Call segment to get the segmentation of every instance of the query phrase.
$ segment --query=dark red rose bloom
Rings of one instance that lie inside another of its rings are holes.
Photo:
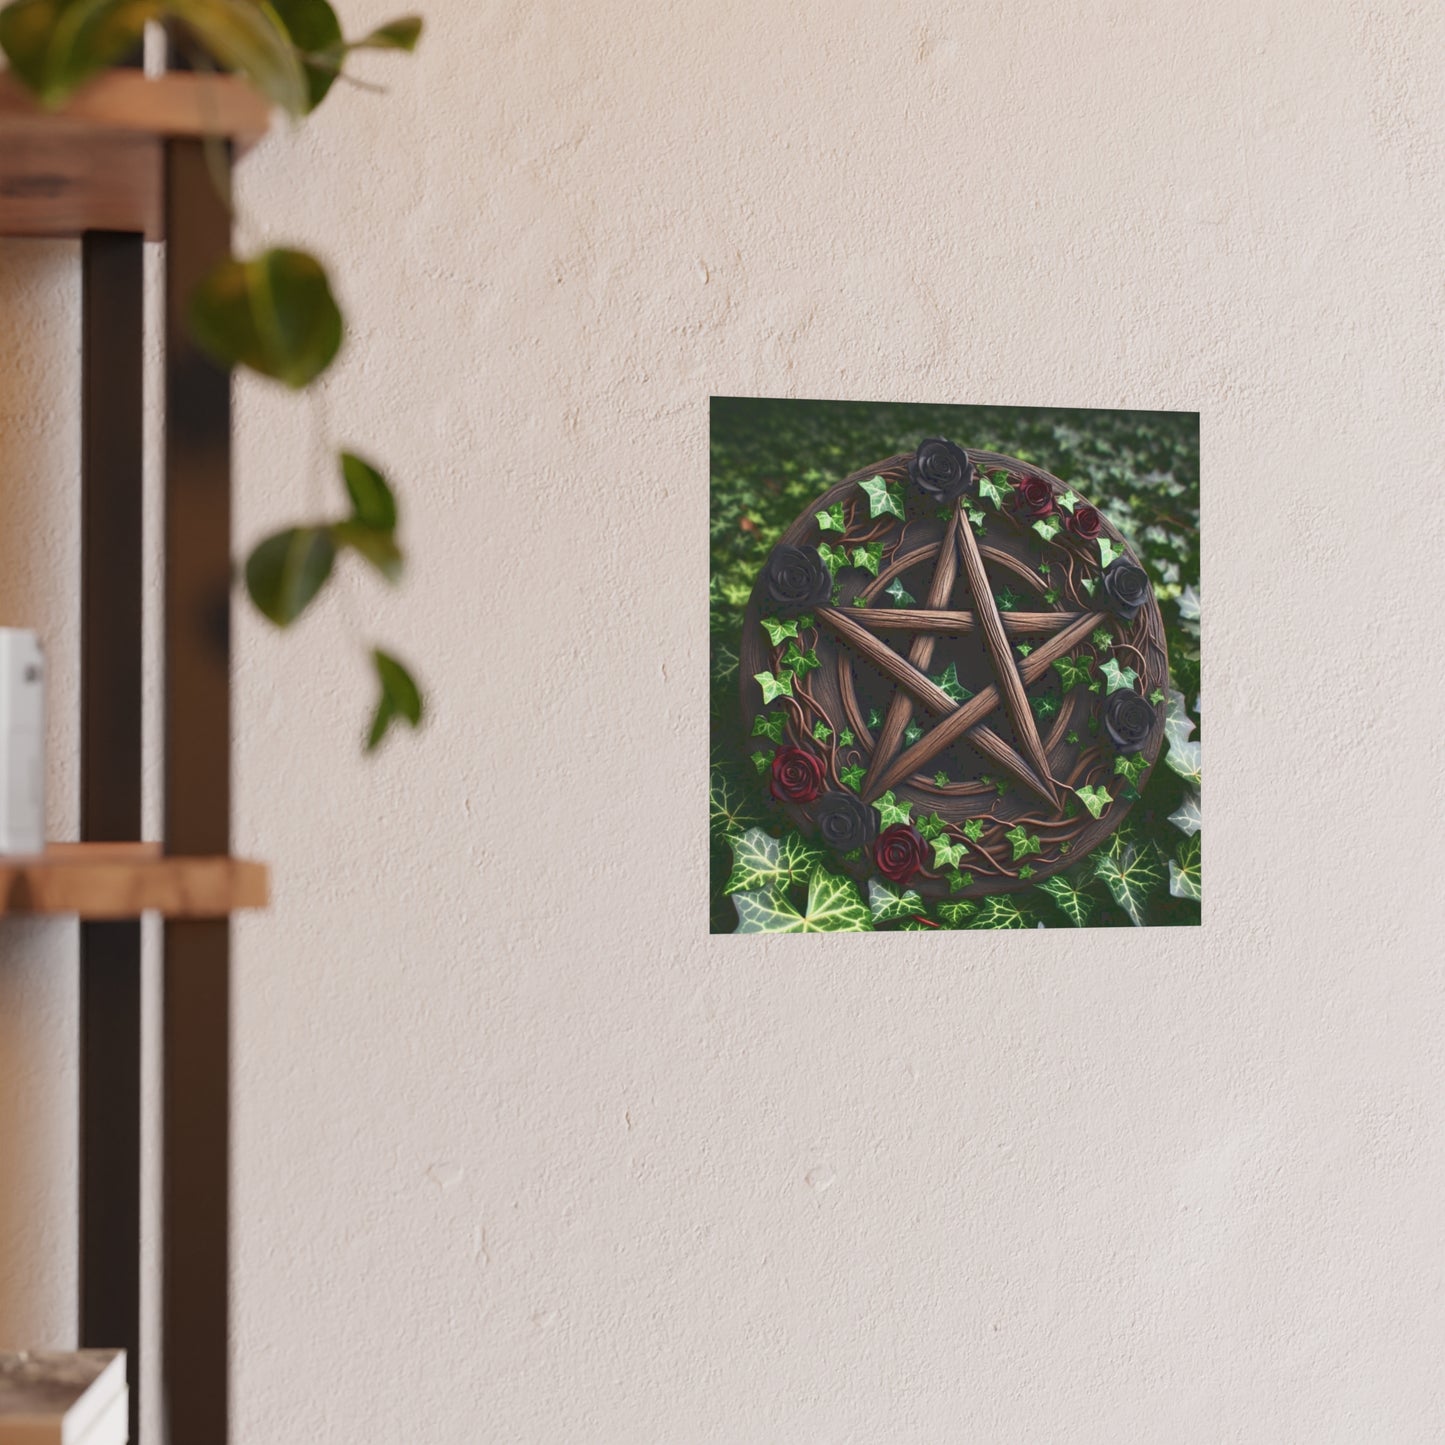
[[[1015,508],[1020,515],[1030,520],[1037,520],[1050,516],[1054,511],[1054,495],[1051,485],[1042,479],[1025,477],[1015,485]]]
[[[823,764],[816,755],[803,749],[790,747],[778,750],[772,762],[770,790],[774,798],[782,802],[807,803],[814,801],[822,790],[824,778]]]
[[[927,846],[920,833],[909,823],[898,823],[890,827],[877,837],[874,846],[874,860],[879,871],[892,881],[905,885],[925,863]]]
[[[1076,536],[1085,540],[1092,540],[1098,538],[1102,531],[1103,519],[1097,509],[1086,504],[1078,504],[1067,521],[1068,528]]]

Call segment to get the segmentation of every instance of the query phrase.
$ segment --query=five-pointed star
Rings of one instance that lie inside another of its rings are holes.
[[[960,737],[1057,810],[1062,804],[1025,690],[1106,619],[1103,613],[999,613],[964,505],[960,501],[947,525],[924,609],[820,608],[817,618],[842,641],[898,684],[876,742],[861,794],[870,800],[905,780]],[[926,675],[938,635],[975,631],[981,631],[997,682],[958,704]],[[898,752],[917,700],[939,715],[941,720],[909,748]],[[985,725],[983,720],[1001,704],[1006,709],[1022,753]],[[870,627],[915,633],[906,660],[870,631]],[[976,609],[972,612],[948,610],[960,563]],[[1016,660],[1008,639],[1009,632],[1046,638],[1022,660]]]

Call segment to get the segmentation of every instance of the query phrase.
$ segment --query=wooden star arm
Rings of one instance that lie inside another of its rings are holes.
[[[977,621],[998,679],[1004,705],[1020,744],[1020,750],[1049,789],[1047,799],[1057,808],[1058,800],[1053,790],[1048,761],[999,611],[991,589],[975,535],[960,506],[954,517],[957,524],[953,529],[969,587],[974,596]]]
[[[1001,702],[998,688],[991,685],[957,708],[935,726],[918,742],[894,760],[871,784],[865,782],[864,797],[869,800],[895,786],[914,772],[919,771],[948,746],[984,720]],[[1085,614],[1030,653],[1018,670],[1025,686],[1036,681],[1053,662],[1087,639],[1094,629],[1107,621],[1107,614],[1097,612]]]
[[[850,609],[850,617],[868,629],[929,633],[941,635],[967,635],[977,628],[976,614],[966,611],[865,607]],[[1076,619],[1079,614],[1054,612],[1003,612],[1001,618],[1005,631],[1011,636],[1047,635]]]

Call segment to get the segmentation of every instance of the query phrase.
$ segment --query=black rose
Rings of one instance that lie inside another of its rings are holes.
[[[1117,612],[1126,620],[1132,620],[1142,606],[1149,593],[1149,585],[1146,573],[1139,567],[1121,556],[1115,560],[1103,574],[1104,591]]]
[[[825,794],[816,807],[815,818],[820,835],[827,844],[843,853],[869,845],[876,831],[877,812],[852,792],[833,791]]]
[[[781,612],[801,612],[826,603],[831,595],[832,579],[830,571],[815,548],[778,545],[771,553],[762,573],[769,601]]]
[[[953,502],[971,488],[975,478],[975,468],[962,448],[945,439],[932,438],[921,441],[914,457],[907,465],[911,481],[930,498],[941,503]]]
[[[1141,749],[1155,723],[1155,708],[1137,693],[1130,691],[1115,691],[1106,698],[1104,710],[1104,724],[1110,738],[1117,750],[1122,753],[1134,753]]]

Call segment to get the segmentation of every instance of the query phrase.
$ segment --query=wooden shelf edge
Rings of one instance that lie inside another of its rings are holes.
[[[269,104],[245,82],[228,75],[175,73],[149,79],[140,71],[115,70],[98,77],[57,110],[46,110],[8,73],[0,72],[0,237],[76,238],[92,230],[132,232],[160,241],[164,229],[163,141],[178,137],[221,137],[231,140],[238,157],[266,134],[270,116]]]
[[[51,844],[43,855],[28,858],[0,857],[0,917],[74,916],[88,920],[120,920],[155,912],[169,918],[221,918],[237,911],[267,907],[269,900],[269,871],[263,863],[231,857],[185,857],[164,855],[158,844],[144,843]]]

